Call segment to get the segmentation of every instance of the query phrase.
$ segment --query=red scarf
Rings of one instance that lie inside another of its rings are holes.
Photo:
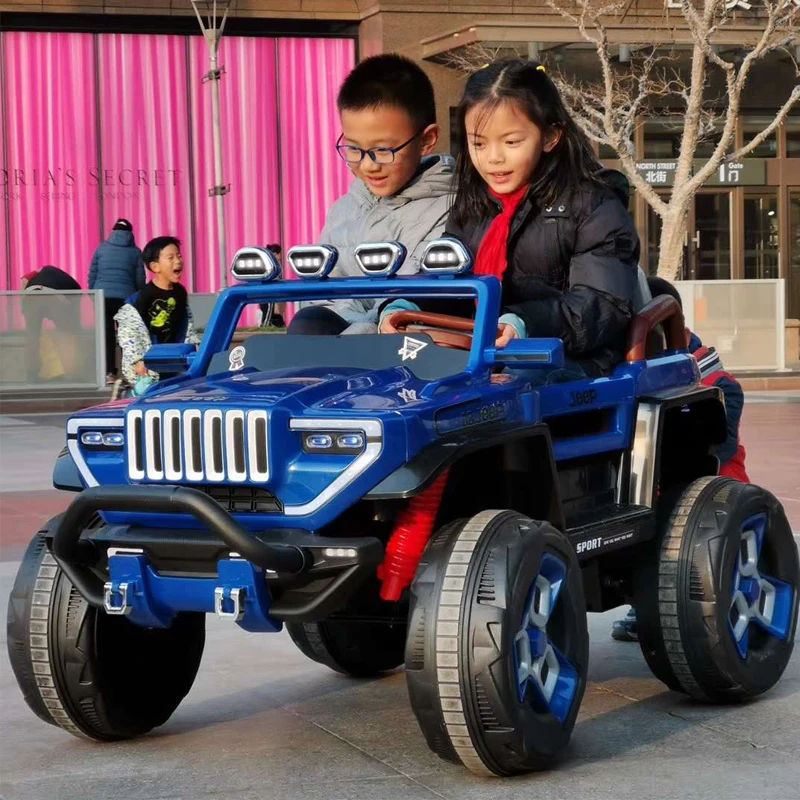
[[[527,193],[529,186],[525,185],[513,193],[501,195],[489,190],[492,196],[502,204],[502,211],[492,221],[479,247],[474,270],[475,275],[493,275],[502,281],[507,265],[508,240],[512,220],[519,205]]]

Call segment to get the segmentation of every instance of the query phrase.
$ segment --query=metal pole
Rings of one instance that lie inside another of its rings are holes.
[[[216,197],[218,226],[220,285],[221,289],[227,287],[227,260],[224,197],[223,166],[219,88],[218,54],[219,36],[215,29],[210,59],[211,75],[217,78],[211,77],[212,118],[215,171],[215,186],[214,190]]]
[[[224,196],[230,191],[223,178],[223,165],[219,87],[222,71],[218,62],[219,44],[222,37],[230,6],[230,0],[220,0],[220,4],[225,10],[218,28],[217,23],[217,0],[191,0],[209,49],[210,69],[203,81],[211,81],[212,126],[214,157],[214,176],[215,184],[208,194],[216,199],[218,232],[220,289],[227,288],[227,274],[228,270],[226,240]],[[197,4],[206,6],[210,24],[204,23]]]

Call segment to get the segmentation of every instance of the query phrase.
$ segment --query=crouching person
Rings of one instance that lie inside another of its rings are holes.
[[[128,299],[114,318],[117,323],[117,339],[122,352],[121,372],[124,380],[134,388],[134,394],[140,394],[159,377],[158,373],[148,370],[144,363],[145,354],[154,343],[184,343],[199,344],[199,339],[194,328],[186,290],[180,282],[184,265],[179,238],[164,236],[148,241],[143,251],[143,260],[152,278],[142,289]],[[116,396],[119,387],[114,387]]]

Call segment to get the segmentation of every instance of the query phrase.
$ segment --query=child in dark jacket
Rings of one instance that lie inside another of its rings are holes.
[[[739,439],[739,427],[744,404],[744,394],[741,386],[733,376],[726,371],[716,350],[712,347],[705,347],[698,336],[687,329],[689,338],[688,349],[696,358],[700,371],[702,383],[707,386],[716,386],[722,390],[725,401],[727,421],[727,439],[715,448],[714,453],[719,459],[720,465],[719,474],[745,482],[750,482],[745,467],[745,450]],[[636,641],[638,637],[635,610],[631,609],[626,617],[614,623],[611,636],[618,641]],[[652,276],[647,282],[653,296],[666,295],[673,297],[682,306],[681,295],[669,281]]]
[[[461,133],[455,201],[445,231],[463,241],[476,256],[474,273],[497,276],[503,285],[500,348],[516,337],[558,337],[564,341],[567,367],[544,378],[548,382],[608,374],[624,357],[626,336],[637,289],[639,242],[634,224],[626,209],[628,183],[620,173],[604,174],[586,138],[574,122],[543,65],[533,61],[515,60],[494,63],[470,76],[458,112]],[[472,317],[475,305],[470,302],[427,301],[417,304],[398,299],[381,309],[381,332],[394,332],[390,317],[394,311],[420,309]]]
[[[146,367],[144,357],[151,345],[158,343],[184,343],[199,344],[199,339],[194,328],[186,290],[180,283],[183,267],[180,242],[176,237],[164,236],[151,240],[144,248],[143,257],[148,270],[153,274],[152,280],[127,300],[115,317],[118,327],[117,334],[122,354],[121,370],[124,380],[136,390],[137,384],[147,385],[159,379],[159,375]],[[115,384],[115,397],[120,387]]]

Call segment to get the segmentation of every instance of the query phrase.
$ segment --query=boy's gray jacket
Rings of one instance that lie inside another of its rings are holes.
[[[348,193],[340,198],[330,209],[319,242],[337,247],[340,259],[331,277],[350,277],[362,275],[354,259],[354,250],[360,244],[366,242],[396,241],[405,245],[409,254],[399,274],[412,274],[419,271],[421,256],[427,244],[442,235],[452,200],[454,159],[449,155],[423,157],[420,173],[399,194],[385,198],[378,198],[372,194],[362,180],[354,180]],[[348,299],[322,302],[349,322],[376,322],[378,301]]]

